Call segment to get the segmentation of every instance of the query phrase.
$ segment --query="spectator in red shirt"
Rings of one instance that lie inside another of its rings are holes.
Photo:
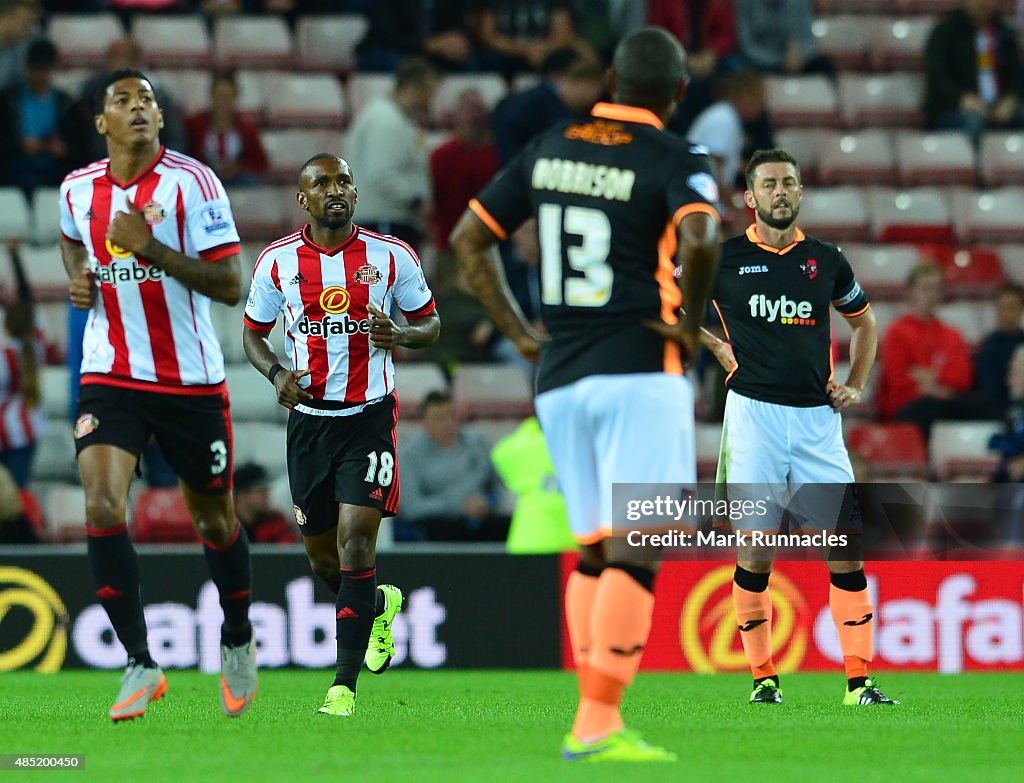
[[[255,463],[246,463],[236,469],[233,477],[235,514],[248,536],[251,543],[290,543],[299,541],[299,535],[285,515],[270,506],[269,484],[266,469]]]
[[[877,394],[879,415],[884,419],[911,421],[918,424],[927,438],[933,421],[942,418],[967,418],[964,401],[958,398],[970,389],[973,378],[973,368],[966,342],[958,331],[938,319],[936,313],[943,296],[943,277],[940,268],[932,264],[922,264],[912,269],[907,282],[908,312],[889,326],[881,344],[881,372]]]
[[[210,89],[210,110],[191,116],[187,122],[189,138],[189,153],[213,168],[225,185],[246,186],[259,184],[259,178],[266,171],[268,163],[256,123],[250,118],[239,112],[237,106],[238,88],[234,75],[226,71],[214,75]]]

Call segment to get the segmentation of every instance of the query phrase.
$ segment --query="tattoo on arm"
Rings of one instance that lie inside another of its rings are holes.
[[[69,278],[75,278],[88,268],[89,264],[88,252],[84,246],[63,239],[61,243],[62,259]]]

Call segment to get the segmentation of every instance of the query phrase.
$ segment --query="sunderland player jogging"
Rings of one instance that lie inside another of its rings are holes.
[[[842,702],[847,705],[894,704],[867,674],[872,654],[873,612],[863,567],[859,530],[840,519],[847,487],[855,480],[842,434],[840,410],[859,403],[876,355],[877,325],[869,304],[840,248],[803,233],[796,225],[802,193],[798,163],[786,150],[756,151],[747,166],[745,201],[757,217],[745,233],[725,241],[713,300],[732,350],[707,338],[729,373],[718,480],[732,499],[772,497],[767,516],[753,516],[735,525],[740,533],[777,533],[786,505],[793,525],[846,534],[848,543],[823,550],[830,575],[829,603],[844,658],[848,685]],[[750,703],[782,703],[779,677],[772,658],[772,607],[769,584],[774,547],[748,540],[740,543],[732,592],[741,639],[755,681]],[[852,328],[850,378],[835,381],[832,377],[830,307],[844,316]]]
[[[140,71],[124,70],[112,73],[94,96],[95,128],[105,139],[110,157],[68,174],[59,190],[63,259],[71,280],[70,295],[73,306],[90,310],[84,337],[81,387],[74,436],[86,504],[88,553],[98,596],[129,657],[120,692],[109,713],[114,721],[143,716],[149,702],[162,698],[168,683],[148,650],[137,559],[125,527],[128,490],[142,450],[153,436],[177,475],[223,607],[221,701],[226,714],[236,717],[247,710],[257,691],[255,648],[249,617],[251,578],[247,540],[235,518],[231,496],[232,442],[223,358],[210,318],[211,299],[233,306],[242,293],[238,237],[225,191],[212,170],[193,159],[160,146],[159,135],[163,120],[148,78]]]
[[[320,713],[346,717],[354,714],[357,678],[364,660],[371,673],[384,673],[395,653],[392,624],[404,598],[397,586],[376,584],[376,539],[382,516],[394,516],[399,506],[399,470],[396,445],[398,411],[392,350],[397,346],[422,349],[436,341],[441,328],[434,301],[413,248],[397,239],[353,225],[357,191],[349,163],[332,154],[320,153],[305,163],[299,172],[297,204],[310,215],[307,226],[269,245],[258,258],[245,312],[244,347],[250,362],[274,385],[279,403],[290,410],[287,432],[287,465],[296,518],[312,568],[336,596],[337,670]],[[282,367],[268,336],[283,312],[289,370]],[[397,306],[409,323],[400,327],[389,316]]]
[[[644,28],[627,37],[615,52],[609,87],[615,102],[598,104],[589,119],[563,124],[537,137],[473,200],[452,234],[452,247],[477,296],[524,357],[540,357],[536,408],[568,507],[571,526],[581,546],[581,559],[566,588],[566,612],[581,695],[574,725],[564,741],[563,757],[570,760],[671,761],[675,754],[645,742],[624,727],[619,709],[623,693],[635,677],[651,625],[656,561],[628,562],[611,559],[612,483],[693,483],[696,477],[692,386],[681,370],[692,355],[719,253],[718,193],[709,158],[662,128],[686,90],[685,53],[672,36],[660,28]],[[534,333],[510,296],[504,278],[490,256],[491,246],[534,217],[540,238],[543,315],[550,342]],[[682,291],[670,273],[675,262],[685,270]],[[685,299],[687,317],[677,315]]]

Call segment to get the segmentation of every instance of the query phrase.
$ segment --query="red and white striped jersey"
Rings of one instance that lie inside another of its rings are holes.
[[[34,443],[45,427],[45,413],[40,405],[32,410],[26,404],[21,392],[21,341],[8,338],[0,342],[0,451],[18,449]],[[39,368],[44,366],[46,359],[46,346],[41,332],[37,332],[35,340],[36,363]]]
[[[394,391],[394,368],[391,351],[375,348],[370,344],[368,304],[390,315],[395,304],[407,317],[416,318],[431,314],[436,306],[414,250],[403,241],[357,227],[349,239],[336,248],[326,249],[312,242],[308,226],[269,245],[261,254],[256,265],[244,318],[247,327],[262,333],[271,332],[281,311],[285,316],[286,352],[293,369],[309,369],[311,373],[299,382],[315,399],[351,405],[376,400]],[[298,405],[301,412],[323,415],[323,410]]]
[[[212,170],[191,157],[162,148],[153,163],[131,182],[120,183],[110,174],[107,158],[70,173],[61,184],[60,225],[65,239],[85,245],[100,291],[87,324],[83,343],[82,383],[98,383],[172,393],[206,393],[218,390],[225,377],[223,355],[210,318],[211,299],[181,284],[158,268],[106,241],[107,228],[118,212],[127,212],[126,197],[142,212],[155,239],[185,255],[214,262],[240,252],[239,238],[224,187]]]

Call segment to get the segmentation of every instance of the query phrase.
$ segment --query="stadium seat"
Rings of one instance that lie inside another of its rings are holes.
[[[211,308],[211,319],[227,365],[244,365],[247,369],[250,365],[245,355],[242,342],[244,303],[234,307],[227,307],[220,305],[216,305]],[[252,274],[246,276],[243,272],[243,280],[247,289]]]
[[[49,418],[44,430],[38,439],[32,474],[34,480],[65,481],[76,481],[78,478],[72,424],[65,418],[68,410],[60,411],[60,418]]]
[[[19,247],[18,253],[31,289],[38,301],[59,301],[63,305],[67,301],[69,280],[63,264],[59,243],[42,246],[37,246],[24,244]],[[7,250],[0,251],[3,261],[2,278],[7,282],[11,268]]]
[[[37,486],[44,505],[47,535],[48,539],[55,542],[84,541],[86,536],[85,499],[84,491],[80,485],[67,482],[59,482],[47,485],[41,484]],[[37,452],[36,465],[40,460],[40,456]]]
[[[869,223],[862,192],[853,186],[829,188],[811,189],[805,194],[801,203],[800,216],[800,224],[807,233],[813,234],[829,241],[854,240],[862,240],[867,236]]]
[[[902,306],[893,302],[881,300],[871,300],[871,307],[876,320],[880,337],[884,335],[890,324],[902,315],[903,310]],[[830,312],[833,344],[840,348],[840,356],[844,357],[848,356],[849,341],[852,333],[846,318],[833,308]],[[870,298],[872,291],[867,292]]]
[[[986,302],[961,301],[943,304],[939,307],[937,315],[943,321],[958,330],[970,346],[977,346],[995,328],[995,318],[992,306]]]
[[[482,436],[488,445],[488,449],[492,449],[498,441],[515,431],[520,426],[521,421],[514,419],[495,419],[493,420],[478,420],[466,425],[466,429]]]
[[[265,119],[270,126],[328,127],[340,127],[344,122],[346,113],[345,97],[338,79],[333,74],[291,74],[279,73],[268,86],[272,89],[265,93]]]
[[[60,226],[60,198],[59,187],[40,187],[35,190],[32,196],[32,241],[37,244],[47,245],[59,242],[62,236]]]
[[[349,72],[354,68],[356,47],[365,35],[369,25],[368,20],[364,15],[354,14],[339,14],[337,15],[314,15],[301,17],[296,24],[296,53],[299,66],[307,70],[319,70],[339,72]]]
[[[214,20],[214,49],[219,66],[227,67],[276,68],[286,66],[292,61],[292,42],[289,29],[283,17],[268,15],[264,16],[246,15],[221,15]]]
[[[186,115],[189,115],[209,109],[210,87],[212,76],[211,71],[196,69],[161,69],[157,68],[150,72],[151,76],[170,93]]]
[[[70,410],[70,377],[68,368],[64,365],[44,366],[40,370],[40,383],[42,394],[43,410],[49,418],[59,420],[68,418]]]
[[[987,448],[991,437],[1001,431],[1002,423],[998,421],[938,421],[932,427],[930,447],[931,465],[939,479],[945,481],[953,480],[959,476],[989,476],[994,470],[998,462],[998,456]]]
[[[839,69],[856,69],[863,68],[867,61],[869,44],[874,30],[874,21],[868,17],[856,15],[819,16],[812,24],[812,31],[819,51],[831,59]]]
[[[820,14],[832,13],[866,13],[884,10],[886,6],[891,5],[891,0],[816,0],[814,5]]]
[[[387,73],[355,73],[347,80],[347,92],[350,109],[350,114],[353,118],[358,116],[364,106],[376,98],[389,94],[394,88],[394,75]]]
[[[151,66],[182,66],[199,67],[208,66],[211,60],[211,43],[205,19],[198,15],[137,15],[132,22],[132,37],[137,41]]]
[[[53,85],[73,98],[77,98],[81,92],[82,87],[86,81],[92,74],[94,70],[87,68],[78,68],[62,67],[54,72],[53,79]]]
[[[117,16],[111,13],[97,13],[95,14],[54,14],[50,19],[47,27],[48,35],[55,45],[60,55],[60,61],[63,66],[96,67],[105,65],[107,50],[112,42],[125,36],[125,30]]]
[[[919,251],[912,245],[856,244],[843,244],[842,249],[850,263],[858,281],[872,301],[879,299],[901,299],[905,293],[907,275],[921,260]]]
[[[229,391],[232,417],[235,422],[249,421],[271,423],[277,421],[284,422],[287,417],[287,410],[277,402],[274,387],[270,384],[246,360],[245,364],[227,365],[226,370],[226,379]],[[239,333],[242,328],[239,322]]]
[[[285,206],[284,198],[293,198],[291,193],[286,196],[276,188],[259,187],[255,188],[233,188],[228,194],[239,235],[249,238],[255,236],[272,239],[286,233]]]
[[[67,301],[43,301],[37,302],[35,309],[37,323],[43,334],[48,350],[48,356],[55,352],[56,358],[61,360],[66,356],[67,340]]]
[[[454,401],[461,416],[465,418],[488,417],[511,417],[522,418],[532,414],[532,388],[527,374],[520,366],[504,364],[477,365],[466,364],[459,367],[455,375],[452,392]]]
[[[146,489],[139,494],[136,500],[132,517],[133,539],[141,543],[185,543],[194,542],[198,540],[183,494],[179,488],[168,488]]]
[[[775,134],[776,145],[790,152],[800,162],[802,181],[806,184],[817,183],[820,152],[827,140],[836,132],[828,129],[795,127],[779,129]]]
[[[32,234],[31,217],[28,205],[22,191],[15,187],[0,187],[0,241],[17,240],[22,241],[30,238]]]
[[[446,75],[441,81],[432,103],[431,114],[435,121],[444,126],[451,126],[451,115],[460,96],[468,90],[476,90],[482,97],[489,110],[492,110],[507,93],[506,80],[496,73],[465,74]]]
[[[825,76],[814,75],[810,76],[771,76],[767,78],[767,106],[773,122],[778,126],[800,125],[834,126],[839,124],[836,94],[831,82]]]
[[[968,191],[954,192],[952,213],[959,238],[963,243],[1008,242],[1024,242],[1024,188],[1008,188],[989,191]]]
[[[902,475],[922,477],[927,473],[927,453],[924,438],[916,425],[908,423],[892,423],[888,424],[866,424],[857,426],[850,431],[847,437],[847,443],[850,451],[858,455],[868,462],[874,474],[879,477]]]
[[[696,456],[698,481],[715,481],[721,445],[722,423],[698,422],[696,426]]]
[[[990,187],[1016,184],[1024,180],[1024,133],[1010,132],[993,132],[984,133],[979,152],[979,170],[984,183]]]
[[[890,133],[882,130],[866,130],[854,133],[829,135],[823,142],[819,150],[818,178],[822,185],[856,184],[870,184],[885,185],[895,183],[895,158]]]
[[[876,70],[910,70],[917,71],[923,69],[924,55],[927,39],[936,22],[935,18],[928,16],[920,16],[894,19],[879,19],[876,23],[871,54],[871,61]]]
[[[1001,245],[998,249],[1002,267],[1008,279],[1019,284],[1024,285],[1024,245]]]
[[[839,101],[847,127],[853,128],[877,126],[882,127],[904,127],[915,126],[920,123],[920,108],[923,96],[923,84],[921,75],[899,72],[882,75],[867,75],[844,73],[840,74],[838,88]]]
[[[247,462],[254,462],[263,466],[273,477],[286,470],[286,428],[284,424],[261,422],[242,422],[234,423],[233,434],[235,448],[234,461],[235,467]]]
[[[947,290],[954,293],[957,298],[966,297],[977,297],[988,298],[993,290],[1007,280],[997,252],[991,248],[978,247],[958,249],[945,244],[920,246],[922,256],[936,262],[943,270]]]
[[[433,391],[440,391],[444,392],[448,390],[448,383],[443,372],[437,365],[430,363],[396,363],[395,370],[395,383],[400,402],[402,417],[418,418],[420,414],[420,407],[427,394]]]
[[[954,232],[948,202],[939,188],[892,189],[888,188],[872,188],[867,195],[867,206],[874,239],[881,242],[953,242]]]
[[[958,132],[903,132],[896,136],[897,166],[901,183],[905,186],[912,186],[932,184],[971,184],[975,178],[975,167],[974,152],[965,134]]]
[[[288,129],[265,130],[260,136],[269,162],[268,177],[277,182],[294,183],[300,167],[316,150],[333,151],[340,154],[344,147],[344,135],[337,131],[292,128]]]

